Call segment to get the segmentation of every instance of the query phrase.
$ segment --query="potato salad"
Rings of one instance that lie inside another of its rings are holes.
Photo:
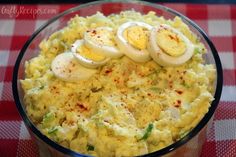
[[[28,116],[41,132],[53,141],[78,153],[101,157],[122,157],[142,155],[159,150],[179,140],[195,127],[207,112],[213,99],[214,85],[216,77],[216,71],[214,65],[205,63],[204,54],[208,52],[204,45],[199,39],[179,17],[172,19],[165,19],[151,11],[146,14],[142,14],[133,10],[129,10],[106,16],[99,12],[93,15],[85,17],[77,15],[68,21],[67,26],[55,32],[41,42],[39,46],[40,50],[37,56],[25,62],[25,78],[20,82],[24,92],[24,101]]]

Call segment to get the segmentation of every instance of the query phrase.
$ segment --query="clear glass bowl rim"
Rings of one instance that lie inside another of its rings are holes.
[[[155,157],[165,155],[178,148],[186,143],[200,132],[203,127],[207,125],[208,121],[210,120],[214,113],[218,105],[221,96],[223,81],[223,75],[221,62],[217,51],[215,47],[209,38],[206,34],[198,25],[188,18],[180,13],[174,10],[159,4],[149,3],[151,2],[124,0],[126,1],[118,0],[104,0],[102,1],[97,1],[79,5],[73,8],[67,10],[63,12],[52,18],[47,22],[35,31],[26,42],[20,52],[15,63],[13,71],[12,85],[13,95],[17,108],[26,126],[40,139],[53,148],[60,152],[70,156],[77,157],[88,157],[88,155],[84,155],[73,151],[58,144],[51,140],[40,132],[29,119],[20,101],[18,88],[18,72],[21,61],[29,45],[40,32],[49,25],[61,17],[85,7],[98,4],[101,5],[107,3],[130,3],[144,5],[165,11],[169,12],[184,19],[187,23],[194,27],[202,36],[207,43],[210,48],[214,58],[216,64],[215,64],[217,72],[217,76],[216,87],[215,91],[214,100],[211,104],[211,106],[208,111],[203,118],[195,128],[190,131],[187,135],[178,141],[160,150],[147,154],[142,157],[151,156]]]

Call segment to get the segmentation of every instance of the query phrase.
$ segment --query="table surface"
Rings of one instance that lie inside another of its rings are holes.
[[[11,84],[13,67],[20,50],[27,39],[36,29],[50,18],[62,11],[77,5],[73,4],[58,5],[52,4],[54,5],[0,5],[0,156],[7,157],[25,157],[38,156],[38,152],[36,144],[32,141],[30,136],[16,109],[12,94]],[[216,5],[210,4],[206,5],[202,4],[163,4],[174,9],[175,9],[190,18],[203,28],[215,45],[219,53],[223,65],[224,83],[221,100],[218,108],[216,111],[212,127],[208,133],[207,140],[204,145],[201,157],[236,157],[236,5]],[[20,12],[20,10],[29,10],[25,11]]]

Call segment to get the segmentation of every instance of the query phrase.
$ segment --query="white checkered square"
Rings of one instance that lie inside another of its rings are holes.
[[[41,26],[49,20],[36,20],[35,29],[36,30]]]
[[[223,68],[223,69],[227,69],[231,70],[235,68],[234,65],[235,65],[234,60],[234,56],[232,52],[221,52],[223,53],[219,53],[219,54]]]
[[[216,141],[231,140],[236,139],[236,130],[235,132],[236,124],[236,119],[230,119],[228,120],[219,120],[215,121],[215,132],[216,138],[215,136]]]
[[[1,20],[0,18],[0,35],[6,35],[10,36],[8,35],[13,35],[14,29],[14,24],[15,20]]]
[[[236,102],[236,86],[223,86],[222,94],[221,99],[221,101],[229,101]]]
[[[0,66],[7,66],[9,55],[9,51],[0,51]]]
[[[35,22],[36,21],[31,20],[27,20],[17,19],[16,21],[15,19],[15,24],[14,35],[24,36],[26,35],[30,35],[34,32]]]
[[[47,22],[49,21],[47,20],[37,20],[35,24],[35,30],[36,30],[41,26]],[[55,29],[59,27],[60,23],[60,21],[55,21],[51,24],[53,29],[54,27]]]
[[[20,134],[19,139],[26,140],[27,140],[31,139],[30,135],[26,127],[25,126],[25,125],[22,121],[20,129]]]
[[[208,29],[209,29],[208,31],[210,36],[232,36],[232,30],[231,21],[229,20],[209,20],[208,23]]]
[[[1,100],[8,101],[12,101],[13,99],[12,89],[12,85],[11,82],[4,82],[3,89],[2,93]]]
[[[0,139],[18,139],[19,135],[20,123],[22,122],[18,121],[0,121]]]

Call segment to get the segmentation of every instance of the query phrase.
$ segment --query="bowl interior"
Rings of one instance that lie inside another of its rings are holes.
[[[209,111],[198,125],[186,136],[181,140],[165,148],[154,153],[155,156],[162,155],[167,153],[177,148],[185,143],[190,139],[196,135],[207,123],[212,116],[218,104],[222,89],[222,70],[220,60],[216,50],[213,44],[202,30],[193,22],[187,18],[180,14],[170,9],[163,6],[145,2],[132,1],[126,2],[111,2],[102,1],[98,2],[94,2],[86,4],[73,8],[62,13],[50,20],[38,29],[30,38],[26,43],[22,49],[18,57],[14,68],[13,81],[13,92],[15,101],[19,111],[24,121],[29,129],[39,138],[45,141],[49,145],[54,148],[61,151],[66,154],[71,154],[69,155],[75,156],[80,155],[72,151],[57,144],[41,134],[27,116],[23,100],[24,94],[20,85],[19,80],[24,79],[24,66],[25,62],[38,55],[40,50],[38,45],[43,39],[47,39],[53,32],[57,31],[66,26],[69,19],[73,17],[77,14],[80,16],[89,16],[96,13],[97,11],[101,12],[105,15],[115,14],[120,12],[120,11],[133,9],[144,14],[148,13],[150,11],[155,11],[157,16],[162,16],[167,19],[172,19],[176,16],[180,16],[184,22],[188,25],[193,32],[199,36],[200,40],[204,43],[206,47],[208,52],[205,56],[206,63],[215,64],[217,71],[217,79],[215,83],[215,100],[213,101]]]

